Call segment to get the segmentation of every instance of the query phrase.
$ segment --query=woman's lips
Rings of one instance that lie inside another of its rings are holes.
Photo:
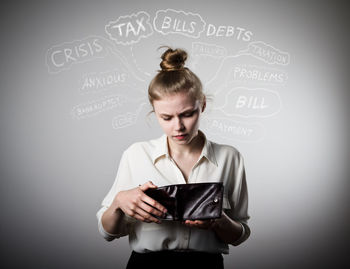
[[[178,140],[182,140],[186,138],[187,134],[182,134],[184,135],[179,135],[173,137]]]

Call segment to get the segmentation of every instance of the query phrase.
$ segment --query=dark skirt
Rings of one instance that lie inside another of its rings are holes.
[[[223,261],[223,257],[221,253],[216,253],[198,252],[194,251],[190,252],[178,251],[158,251],[154,252],[140,253],[133,251],[130,256],[126,269],[132,269],[136,268],[138,269],[142,268],[147,269],[147,268],[156,269],[161,268],[172,269],[170,268],[183,269],[189,268],[193,269],[198,268],[222,269],[224,268]]]

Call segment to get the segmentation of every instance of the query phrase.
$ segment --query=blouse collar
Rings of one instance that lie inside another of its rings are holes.
[[[168,146],[167,135],[163,134],[160,138],[156,140],[156,148],[153,153],[152,160],[154,164],[162,157],[170,158],[171,157],[169,153]],[[217,166],[218,165],[216,160],[214,151],[212,146],[212,142],[207,139],[204,133],[200,130],[198,130],[198,135],[201,135],[204,139],[204,144],[199,160],[204,157],[215,165]]]

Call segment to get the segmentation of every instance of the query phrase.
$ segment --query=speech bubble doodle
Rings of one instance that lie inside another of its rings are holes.
[[[136,113],[128,112],[127,113],[120,115],[116,116],[112,121],[112,125],[114,129],[119,129],[127,127],[135,124],[137,119],[137,115]]]
[[[155,31],[156,31],[164,35],[171,34],[179,34],[194,38],[199,38],[200,34],[205,30],[205,24],[206,24],[200,15],[190,12],[186,12],[179,10],[169,9],[164,10],[158,10],[154,19],[153,24]]]
[[[269,64],[271,64],[288,65],[290,61],[290,57],[289,53],[285,52],[283,52],[277,49],[270,45],[269,45],[262,41],[256,41],[248,44],[248,48],[245,50],[239,52],[238,54],[241,55],[250,55]]]
[[[48,68],[48,72],[52,74],[58,73],[64,70],[68,70],[75,64],[81,64],[99,58],[105,58],[108,55],[114,56],[107,59],[110,60],[116,57],[117,59],[116,65],[125,70],[136,80],[144,82],[145,80],[135,73],[128,60],[117,48],[115,43],[103,37],[94,35],[88,37],[70,42],[66,42],[52,47],[46,52],[46,64]],[[88,52],[85,48],[89,48]]]
[[[139,42],[142,38],[146,38],[153,34],[152,26],[150,22],[150,18],[149,14],[143,11],[141,11],[136,14],[134,13],[130,15],[120,16],[116,21],[112,21],[108,23],[105,27],[105,31],[110,39],[114,40],[117,44],[128,45],[133,44]]]
[[[104,39],[100,37],[96,36],[90,36],[81,40],[75,40],[71,42],[66,42],[52,47],[47,51],[46,56],[46,65],[47,63],[49,73],[57,73],[63,70],[69,69],[73,64],[81,63],[93,60],[97,58],[104,58],[108,53],[107,49],[107,45]]]
[[[81,119],[94,116],[104,111],[123,106],[126,103],[127,99],[125,96],[121,95],[109,95],[97,100],[92,101],[87,103],[78,105],[73,108],[71,112],[72,117],[76,119]]]
[[[255,117],[263,118],[270,117],[278,113],[281,109],[282,103],[280,97],[278,93],[270,90],[264,89],[249,89],[241,87],[232,89],[228,92],[226,96],[224,105],[221,107],[214,108],[222,111],[228,116]]]
[[[213,44],[209,44],[201,42],[193,42],[192,45],[192,56],[210,56],[215,58],[219,58],[227,56],[227,51],[224,47]]]
[[[247,42],[251,40],[253,34],[252,32],[245,29],[246,28],[232,26],[230,25],[224,25],[216,26],[212,24],[208,24],[206,34],[207,37],[225,37],[234,38],[237,40],[242,40]]]
[[[146,104],[147,103],[142,103],[136,111],[137,112],[128,112],[117,116],[113,118],[112,123],[112,127],[115,129],[119,129],[134,125],[135,124],[136,124],[139,114],[142,109]]]
[[[213,135],[217,135],[223,138],[231,140],[250,141],[255,141],[255,142],[260,140],[264,138],[266,132],[264,127],[260,124],[254,123],[254,124],[235,121],[231,119],[219,117],[211,117],[207,118],[204,118],[202,122],[203,126],[207,131]]]
[[[264,67],[266,66],[244,65],[240,65],[236,64],[232,69],[229,79],[228,83],[241,82],[255,82],[265,84],[280,85],[284,85],[289,77],[286,72],[280,70]]]

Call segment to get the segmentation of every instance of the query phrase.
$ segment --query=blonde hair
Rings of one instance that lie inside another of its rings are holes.
[[[203,104],[205,97],[200,79],[189,69],[185,67],[185,63],[188,55],[186,51],[181,49],[173,49],[169,47],[165,47],[168,48],[162,55],[161,58],[162,60],[160,64],[161,70],[159,70],[157,75],[151,80],[148,90],[148,97],[150,102],[153,108],[153,100],[159,100],[166,96],[172,95],[178,93],[187,93],[193,98],[200,101],[201,104]]]

